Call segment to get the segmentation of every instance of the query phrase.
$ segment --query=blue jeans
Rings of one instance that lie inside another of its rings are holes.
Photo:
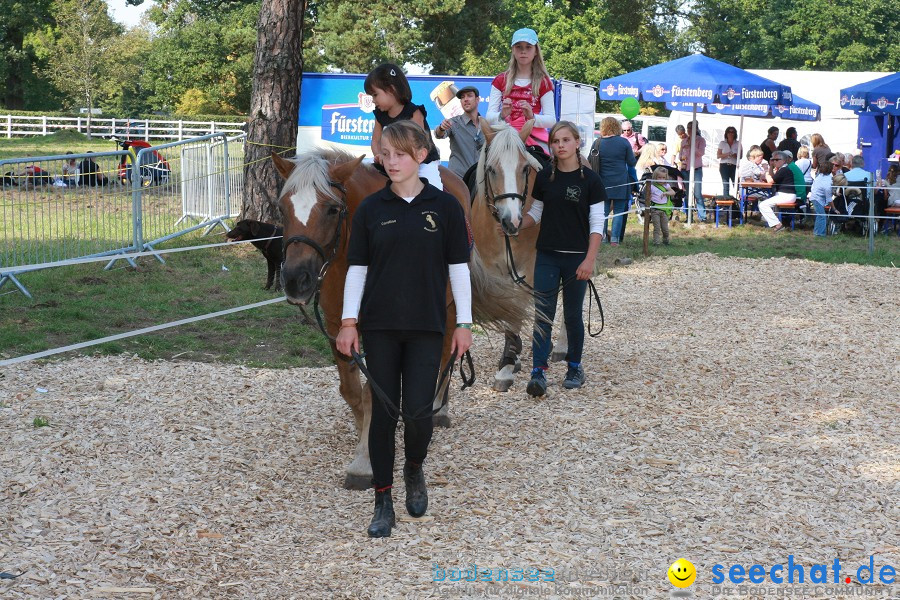
[[[576,269],[585,259],[586,253],[568,253],[537,250],[534,271],[535,305],[537,311],[543,312],[550,322],[535,320],[532,345],[533,367],[546,369],[548,365],[548,358],[552,348],[551,338],[552,322],[555,317],[558,293],[558,287],[564,282],[568,282],[562,287],[563,301],[563,311],[568,339],[567,362],[581,363],[584,342],[583,303],[587,287],[587,281],[576,280]]]
[[[622,242],[627,221],[627,214],[622,214],[612,219],[612,233],[610,237],[609,226],[610,219],[607,217],[604,222],[604,235],[605,241],[618,243]],[[605,214],[608,215],[615,213],[624,213],[628,210],[629,204],[629,199],[609,199],[604,202]]]
[[[826,236],[826,227],[827,221],[825,209],[825,206],[813,200],[812,204],[816,213],[816,217],[814,227],[814,235],[823,237]]]
[[[698,220],[705,220],[706,216],[706,212],[702,195],[702,168],[697,168],[693,170],[695,174],[694,197],[696,202]],[[682,178],[684,179],[685,187],[689,185],[690,172],[687,170],[682,170]]]

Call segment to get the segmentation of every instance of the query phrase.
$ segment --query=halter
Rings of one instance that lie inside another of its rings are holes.
[[[485,174],[482,182],[484,186],[485,194],[485,198],[488,208],[492,215],[499,224],[500,220],[499,215],[499,210],[495,204],[500,200],[511,198],[519,199],[522,204],[523,210],[526,203],[526,195],[515,192],[512,192],[495,195],[492,190],[489,177],[487,175],[487,165],[485,165]],[[529,179],[533,167],[529,164],[526,172],[524,189],[527,194]],[[486,162],[490,148],[490,144],[486,144],[484,152]]]
[[[340,243],[340,236],[343,224],[348,213],[347,200],[347,192],[345,186],[340,182],[329,180],[329,186],[333,187],[339,191],[341,195],[340,202],[341,206],[338,220],[332,240],[328,245],[332,246],[330,257],[326,258],[324,249],[315,240],[303,235],[298,235],[292,236],[283,240],[283,255],[282,270],[284,265],[284,259],[286,256],[288,247],[292,244],[299,243],[305,244],[313,248],[323,261],[323,264],[318,275],[315,290],[315,298],[317,304],[322,282],[326,273],[332,262],[337,254]]]

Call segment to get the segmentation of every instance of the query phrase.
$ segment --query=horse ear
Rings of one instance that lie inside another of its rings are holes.
[[[529,119],[531,120],[526,121],[523,126],[519,133],[519,135],[523,143],[527,143],[527,140],[530,135],[535,122],[534,119]]]
[[[292,172],[295,166],[293,162],[285,159],[273,151],[271,154],[271,158],[275,165],[276,169],[283,178],[287,179]]]
[[[496,132],[491,126],[486,119],[482,118],[480,120],[479,118],[481,129],[485,138],[485,141],[489,144],[492,140],[496,133]]]
[[[362,155],[357,158],[344,163],[339,164],[334,167],[331,174],[332,178],[336,181],[343,183],[349,179],[365,157],[365,155]]]

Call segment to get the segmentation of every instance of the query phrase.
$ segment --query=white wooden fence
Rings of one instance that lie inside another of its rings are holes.
[[[160,120],[141,119],[137,120],[92,117],[90,135],[98,137],[126,137],[130,139],[159,140],[181,140],[214,133],[240,134],[244,132],[243,123],[206,121]],[[6,115],[0,117],[0,135],[9,138],[24,136],[33,136],[48,135],[61,130],[74,130],[88,135],[87,125],[88,121],[87,116],[75,117],[24,116]]]

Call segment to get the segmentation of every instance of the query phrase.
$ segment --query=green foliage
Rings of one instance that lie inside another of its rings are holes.
[[[39,71],[43,64],[27,41],[30,35],[51,20],[51,0],[0,0],[0,105],[13,109],[28,107],[41,108],[52,104],[58,92],[40,78]]]
[[[249,109],[252,84],[252,63],[256,40],[256,26],[260,4],[247,2],[216,3],[215,11],[212,3],[187,0],[176,0],[165,8],[157,6],[147,11],[159,30],[143,62],[142,86],[146,91],[150,105],[157,109],[174,110],[186,92],[193,88],[203,91],[210,100],[209,106],[221,106],[222,110],[246,113]]]
[[[46,427],[50,425],[49,421],[46,417],[38,416],[33,419],[33,427],[36,428]]]
[[[58,24],[56,29],[46,32],[47,48],[49,49],[47,74],[53,82],[66,96],[70,106],[84,106],[91,108],[97,103],[104,89],[108,89],[119,74],[108,59],[116,47],[117,38],[122,35],[122,28],[109,17],[106,4],[101,0],[56,0],[53,5],[54,13]]]
[[[211,98],[208,92],[195,88],[191,88],[185,91],[175,109],[182,114],[191,116],[201,114],[215,112],[219,111],[220,105]]]
[[[698,46],[712,57],[746,68],[841,70],[877,70],[896,71],[900,66],[900,30],[897,26],[897,4],[890,0],[850,0],[836,4],[828,0],[783,1],[765,0],[759,2],[748,0],[697,0],[689,16],[692,24],[687,34]]]

